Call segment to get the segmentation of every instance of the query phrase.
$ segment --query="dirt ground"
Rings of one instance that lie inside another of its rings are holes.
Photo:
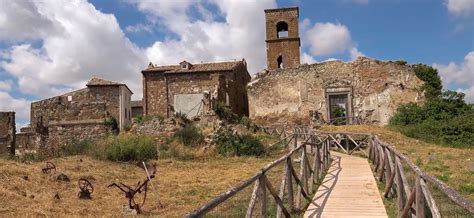
[[[42,216],[89,215],[96,216],[119,216],[126,213],[128,202],[123,193],[116,188],[107,188],[108,185],[114,182],[120,182],[131,185],[145,179],[145,171],[134,164],[122,164],[105,161],[100,161],[84,156],[72,156],[50,160],[57,166],[57,172],[53,174],[44,174],[40,171],[45,162],[22,163],[8,160],[0,159],[0,216]],[[261,168],[277,157],[270,157],[257,158],[249,157],[234,157],[232,158],[218,158],[207,160],[180,161],[172,159],[160,160],[156,162],[158,167],[156,176],[150,185],[146,202],[143,208],[143,215],[156,215],[166,217],[181,217],[235,184],[254,174]],[[78,180],[83,177],[89,177],[94,187],[91,200],[82,200],[78,198]],[[56,181],[56,177],[62,172],[70,178],[70,182]],[[55,194],[59,194],[60,199],[55,198]]]

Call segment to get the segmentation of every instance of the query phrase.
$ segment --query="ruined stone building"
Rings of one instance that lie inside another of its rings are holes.
[[[313,64],[300,65],[299,61],[298,8],[265,9],[267,30],[267,69],[266,73],[255,78],[249,85],[248,90],[250,110],[250,118],[265,123],[272,123],[276,121],[292,121],[298,123],[307,124],[311,120],[341,124],[354,123],[370,123],[382,125],[386,124],[399,106],[411,102],[420,102],[424,99],[421,87],[423,83],[415,74],[412,67],[402,62],[380,61],[367,58],[359,58],[353,62],[331,61]]]
[[[13,154],[15,154],[15,138],[16,140],[15,134],[16,130],[15,121],[15,112],[0,112],[0,155]]]
[[[250,77],[245,60],[237,61],[209,63],[193,64],[184,61],[177,65],[161,66],[156,66],[150,63],[147,69],[142,71],[143,79],[143,111],[144,115],[160,115],[165,117],[169,117],[178,112],[184,113],[190,118],[200,114],[205,114],[211,112],[213,107],[219,102],[223,102],[231,108],[234,113],[241,115],[248,115],[248,99],[246,89],[246,85],[250,81]]]
[[[87,139],[94,139],[106,135],[113,128],[114,120],[117,128],[122,129],[131,123],[131,97],[132,93],[127,85],[93,77],[87,84],[85,88],[54,97],[31,103],[31,120],[30,127],[26,128],[22,128],[22,132],[18,134],[20,139],[18,144],[19,150],[34,150],[42,146],[48,147],[65,144],[74,139],[80,140]],[[106,125],[105,119],[109,119],[109,125]]]

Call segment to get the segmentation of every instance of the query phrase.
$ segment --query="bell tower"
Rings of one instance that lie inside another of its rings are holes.
[[[288,7],[290,8],[267,9],[265,10],[266,28],[266,38],[267,60],[267,69],[270,70],[296,67],[300,65],[300,41],[298,27],[299,10],[298,7]]]

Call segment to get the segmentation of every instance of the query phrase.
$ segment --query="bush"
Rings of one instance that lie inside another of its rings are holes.
[[[144,161],[157,158],[157,150],[155,146],[152,138],[144,136],[130,135],[118,135],[120,136],[110,137],[108,140],[107,146],[105,148],[105,155],[106,159],[113,161]]]
[[[104,125],[111,129],[113,133],[118,134],[120,130],[118,124],[117,120],[113,117],[109,115],[107,115],[107,116],[104,120]]]
[[[78,155],[85,154],[89,151],[91,150],[93,142],[92,141],[88,139],[84,140],[79,140],[75,138],[68,143],[62,147],[62,153],[65,155]]]
[[[224,102],[218,102],[214,110],[217,116],[221,119],[229,122],[230,123],[235,123],[239,122],[239,116],[232,111]]]
[[[191,123],[187,123],[185,126],[174,134],[173,137],[178,139],[183,145],[188,146],[196,147],[204,142],[204,137],[201,131],[201,130]]]
[[[226,128],[221,128],[217,133],[214,140],[217,146],[217,150],[219,154],[227,156],[234,155],[240,156],[244,155],[249,156],[259,156],[265,153],[265,149],[263,145],[258,138],[251,135],[244,135],[239,137],[238,135],[234,134],[230,130]]]
[[[397,130],[410,137],[421,139],[428,142],[443,144],[457,147],[474,146],[472,139],[474,136],[474,110],[472,106],[465,103],[464,98],[465,94],[452,91],[441,91],[441,82],[436,70],[425,65],[419,65],[414,68],[417,76],[425,82],[423,87],[427,98],[424,105],[418,105],[414,103],[409,103],[398,108],[396,114],[390,119],[390,125]]]

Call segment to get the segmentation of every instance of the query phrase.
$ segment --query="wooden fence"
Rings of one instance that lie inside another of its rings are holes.
[[[187,215],[187,217],[202,217],[224,202],[244,189],[254,184],[253,190],[244,215],[247,217],[258,216],[266,217],[270,213],[274,213],[278,217],[284,216],[289,217],[302,212],[302,201],[311,202],[311,194],[331,165],[330,150],[335,150],[352,155],[356,153],[366,157],[372,162],[374,176],[386,186],[382,193],[385,198],[396,199],[399,217],[439,217],[444,216],[467,217],[474,217],[474,204],[441,181],[425,173],[402,154],[373,134],[315,132],[305,127],[284,128],[263,128],[268,133],[280,137],[279,141],[272,146],[283,145],[291,149],[289,153],[267,165],[256,174],[238,185],[233,187]],[[279,166],[284,168],[277,193],[275,182],[271,182],[267,176],[268,172]],[[267,190],[272,197],[277,206],[274,212],[268,211],[266,198]],[[442,204],[452,205],[447,209],[439,210]],[[294,161],[299,163],[299,175],[295,169]],[[435,199],[433,192],[437,194]]]
[[[385,184],[384,197],[396,199],[399,217],[417,216],[415,217],[440,217],[442,216],[469,217],[474,215],[474,203],[464,197],[441,181],[425,173],[408,159],[408,158],[396,150],[390,145],[382,141],[376,136],[370,135],[369,152],[369,159],[373,163],[374,175]],[[460,208],[443,211],[439,209],[440,200],[436,201],[433,196],[432,191],[438,192],[450,201],[445,204],[451,204]],[[411,185],[407,177],[407,173],[411,174],[412,180]]]
[[[265,217],[270,214],[274,214],[277,217],[290,217],[295,214],[300,214],[305,207],[302,201],[311,202],[313,193],[317,190],[317,182],[324,177],[325,173],[329,168],[331,160],[329,150],[329,142],[328,138],[320,140],[310,134],[301,132],[289,134],[287,130],[279,130],[273,129],[268,131],[283,138],[277,144],[282,144],[289,148],[293,147],[290,152],[278,159],[270,163],[253,176],[224,192],[187,215],[187,217],[203,217],[224,202],[240,192],[244,189],[254,184],[245,214],[241,215],[246,217],[259,216]],[[267,176],[268,172],[277,167],[284,167],[279,183],[270,181]],[[268,201],[267,194],[269,194],[276,205],[276,211],[269,211],[267,207]],[[295,168],[294,163],[299,164],[299,173]],[[216,216],[225,216],[223,213]]]

